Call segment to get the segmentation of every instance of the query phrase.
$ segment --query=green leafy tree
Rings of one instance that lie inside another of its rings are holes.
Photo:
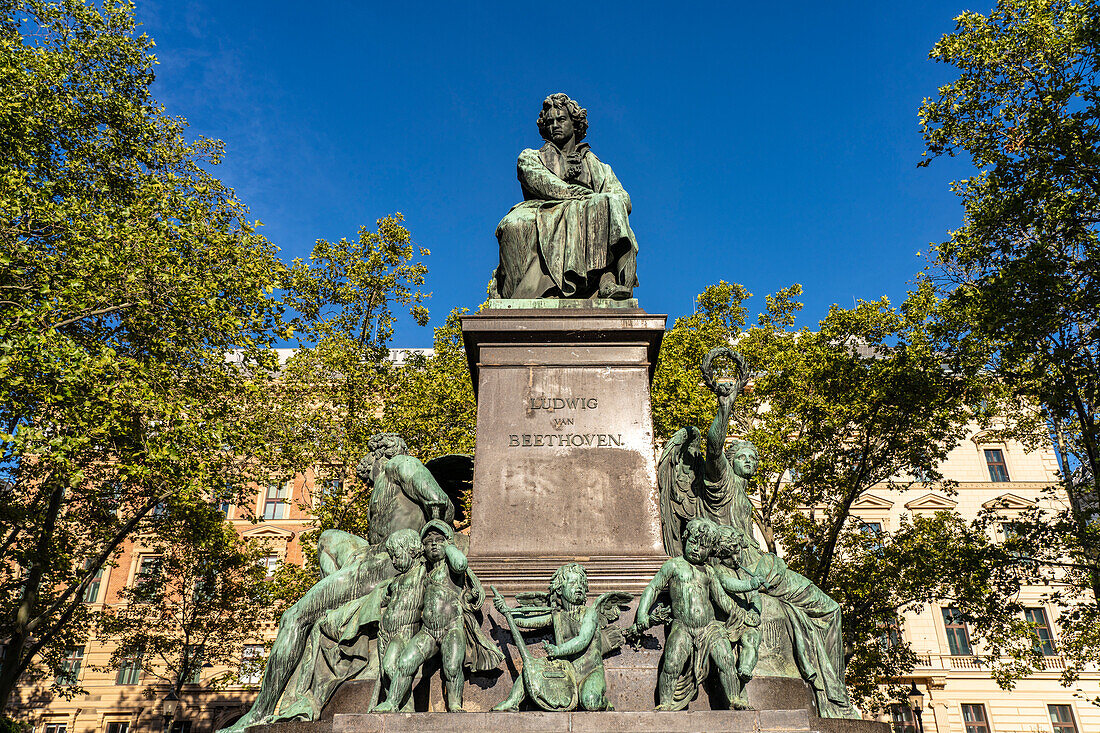
[[[281,268],[273,248],[256,234],[243,206],[206,170],[221,158],[219,142],[187,139],[184,121],[167,115],[149,93],[155,62],[148,37],[135,35],[131,5],[30,0],[6,3],[0,13],[0,320],[0,603],[0,636],[6,640],[6,654],[0,665],[0,709],[35,660],[58,672],[61,651],[86,637],[85,590],[127,537],[131,537],[157,505],[183,495],[195,497],[226,483],[244,486],[255,464],[239,457],[263,454],[256,418],[239,410],[241,396],[260,391],[271,364],[266,346],[280,333],[280,311],[272,292],[281,285]]]
[[[385,429],[385,406],[395,391],[396,367],[389,356],[397,308],[407,308],[417,323],[425,326],[429,315],[422,302],[429,295],[421,292],[427,267],[416,258],[428,256],[428,250],[414,244],[400,214],[379,219],[375,231],[363,227],[355,240],[318,241],[308,261],[296,260],[289,275],[287,303],[298,315],[292,320],[298,347],[278,370],[276,387],[256,400],[249,410],[266,417],[273,473],[281,471],[284,477],[314,472],[314,491],[304,502],[313,519],[311,528],[301,535],[306,567],[283,567],[274,582],[279,600],[275,612],[298,599],[317,578],[315,542],[322,531],[335,528],[361,535],[366,533],[369,490],[355,475],[356,464],[366,455],[368,438]]]
[[[1002,427],[1005,434],[1031,443],[1053,439],[1061,460],[1063,492],[1070,498],[1066,512],[1033,517],[1033,526],[1019,529],[1038,582],[1056,568],[1059,591],[1050,600],[1061,607],[1062,650],[1070,665],[1064,680],[1073,683],[1083,667],[1100,659],[1096,629],[1100,623],[1100,526],[1095,521],[1100,471],[1100,426],[1096,410],[1100,391],[1100,295],[1098,225],[1100,217],[1100,20],[1095,3],[1065,0],[1000,0],[988,14],[969,12],[956,17],[956,29],[935,44],[930,57],[953,68],[959,76],[922,104],[919,115],[927,148],[922,166],[941,156],[967,155],[977,171],[952,185],[963,203],[964,225],[932,250],[934,272],[958,318],[959,338],[987,341],[991,369],[1028,410],[1017,411]]]
[[[710,423],[715,409],[713,395],[703,384],[699,366],[705,354],[713,348],[732,344],[741,332],[747,312],[743,301],[753,296],[742,285],[720,282],[707,288],[696,299],[696,310],[693,315],[678,318],[664,336],[651,389],[651,400],[655,437],[660,444],[666,441],[680,428],[689,425],[703,426]]]
[[[260,637],[271,601],[271,588],[262,561],[268,549],[243,539],[216,508],[203,500],[189,503],[173,502],[151,520],[148,540],[142,543],[142,564],[134,584],[120,591],[120,604],[108,607],[96,622],[98,636],[115,645],[106,669],[115,671],[127,665],[139,666],[147,684],[146,696],[153,697],[156,683],[169,685],[179,696],[184,684],[219,682],[202,678],[204,669],[225,664],[235,669],[242,658],[243,644]],[[233,681],[237,678],[231,671],[219,681]]]
[[[463,346],[460,317],[466,310],[454,309],[442,327],[436,329],[431,354],[410,353],[396,371],[394,387],[385,405],[384,418],[387,430],[402,435],[415,455],[427,459],[449,454],[473,455],[476,427],[476,405],[465,350]]]

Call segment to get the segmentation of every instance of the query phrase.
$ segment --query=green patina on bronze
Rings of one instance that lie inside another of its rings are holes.
[[[428,659],[439,655],[442,668],[446,706],[449,712],[461,712],[465,678],[464,667],[474,671],[486,671],[497,668],[504,658],[494,643],[484,635],[475,614],[484,603],[484,591],[480,582],[469,566],[466,556],[454,545],[454,530],[444,522],[432,519],[420,532],[428,565],[423,593],[423,603],[419,629],[393,658],[389,688],[386,699],[372,709],[376,712],[395,712],[407,705],[414,675]]]
[[[415,569],[402,570],[388,551],[388,539],[406,529],[417,535],[430,519],[447,526],[454,516],[454,503],[430,469],[408,453],[404,440],[393,434],[379,434],[368,441],[369,455],[362,460],[356,473],[370,490],[369,507],[370,531],[366,539],[338,530],[327,530],[320,536],[318,551],[321,579],[281,616],[277,635],[266,663],[257,698],[250,710],[234,725],[218,733],[238,733],[248,726],[280,720],[315,719],[324,703],[341,683],[367,674],[368,646],[375,635],[368,633],[370,624],[381,621],[383,594],[392,587],[405,587],[407,579],[394,586],[390,579]],[[415,548],[407,547],[402,550],[416,555]],[[451,483],[445,475],[441,483]]]
[[[526,697],[541,709],[553,711],[582,710],[599,711],[612,709],[607,697],[603,657],[621,646],[624,639],[622,630],[613,625],[632,598],[629,594],[617,592],[602,593],[591,605],[586,605],[588,578],[582,565],[572,563],[559,567],[553,576],[548,593],[521,593],[517,597],[521,605],[511,610],[494,587],[494,606],[506,619],[523,662],[521,677],[515,681],[508,698],[493,709],[499,711],[516,711]],[[539,630],[548,627],[554,630],[554,643],[545,643],[547,658],[530,657],[520,629]]]
[[[779,601],[787,624],[795,664],[802,678],[813,687],[819,716],[833,718],[859,718],[850,701],[844,679],[845,673],[840,606],[804,576],[789,570],[781,558],[761,550],[753,535],[753,509],[746,490],[758,463],[755,447],[747,441],[735,441],[725,447],[734,402],[748,381],[749,373],[742,357],[727,347],[717,347],[704,357],[701,367],[704,382],[718,397],[718,411],[706,435],[706,456],[701,455],[699,430],[691,426],[678,431],[665,447],[657,467],[664,544],[669,555],[680,556],[682,536],[687,528],[700,521],[717,523],[718,539],[713,549],[712,573],[729,597],[715,600],[726,619],[726,638],[736,645],[737,675],[746,681],[754,674],[761,638],[761,592]],[[714,361],[723,356],[733,360],[737,374],[730,380],[720,380],[715,377]],[[746,583],[764,583],[760,590],[745,590]],[[673,641],[671,633],[665,648],[667,658]],[[678,685],[673,696],[678,704],[682,691]],[[658,688],[671,683],[659,676]]]
[[[802,676],[813,687],[819,716],[825,718],[860,718],[858,712],[852,707],[846,687],[840,605],[807,578],[789,569],[781,558],[772,553],[762,551],[756,543],[735,527],[724,527],[719,530],[717,556],[722,560],[717,573],[720,583],[731,594],[737,595],[746,575],[762,582],[760,591],[779,600],[789,623],[795,659]],[[746,676],[751,676],[760,639],[759,633],[748,636],[749,648],[742,651],[742,667]],[[747,608],[759,618],[760,608],[758,594],[756,598],[745,599]]]
[[[496,228],[501,258],[490,287],[490,297],[512,299],[561,298],[629,300],[637,283],[636,270],[637,241],[627,219],[631,209],[630,198],[609,166],[598,159],[583,140],[588,129],[587,111],[563,93],[547,96],[537,122],[541,136],[547,141],[539,150],[527,149],[520,154],[516,168],[525,200],[513,207]]]
[[[709,672],[711,663],[715,664],[723,691],[733,709],[748,709],[748,703],[742,693],[728,626],[718,616],[732,613],[730,592],[741,593],[760,587],[760,578],[744,580],[730,576],[720,581],[719,574],[710,561],[718,542],[718,526],[708,518],[694,518],[684,528],[682,555],[666,561],[642,593],[631,635],[642,634],[657,619],[669,622],[657,683],[658,710],[682,710],[696,697]],[[661,614],[650,615],[657,594],[668,591],[671,602],[670,619]]]

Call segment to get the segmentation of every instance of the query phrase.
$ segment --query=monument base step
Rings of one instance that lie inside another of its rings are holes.
[[[336,714],[331,721],[303,723],[280,723],[248,728],[249,733],[423,733],[433,732],[480,733],[712,733],[716,731],[730,731],[734,733],[890,733],[888,724],[870,721],[825,719],[810,716],[805,710],[753,710],[749,711],[643,712],[587,712],[555,713],[534,711],[510,713],[488,712],[478,713]]]
[[[562,565],[573,562],[582,563],[587,571],[590,595],[611,591],[626,592],[639,595],[666,560],[667,556],[566,556],[544,557],[488,557],[472,554],[469,558],[470,564],[485,588],[495,584],[504,595],[513,596],[516,592],[535,591],[545,592],[555,571]]]

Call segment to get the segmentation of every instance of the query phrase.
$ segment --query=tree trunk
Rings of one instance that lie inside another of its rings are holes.
[[[0,712],[6,706],[17,683],[29,660],[25,659],[29,628],[33,620],[41,583],[48,561],[51,543],[65,488],[58,484],[52,491],[37,541],[34,557],[29,568],[23,588],[23,597],[16,611],[11,635],[0,671]]]

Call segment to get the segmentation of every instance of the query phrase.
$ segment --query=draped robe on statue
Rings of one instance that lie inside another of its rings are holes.
[[[600,161],[583,142],[571,154],[562,153],[553,143],[547,142],[540,150],[523,150],[518,159],[518,175],[525,200],[513,207],[498,225],[496,232],[500,248],[500,262],[495,275],[497,295],[502,298],[593,297],[599,287],[601,273],[612,272],[617,284],[630,288],[637,286],[636,267],[637,242],[628,222],[630,198],[609,166]],[[569,188],[577,184],[593,193],[577,199]]]
[[[786,563],[776,555],[751,548],[742,550],[742,567],[752,574],[763,577],[764,584],[760,591],[779,600],[790,624],[794,657],[804,679],[814,690],[819,716],[832,718],[853,718],[859,716],[851,705],[846,688],[840,606],[807,578],[787,568]]]

